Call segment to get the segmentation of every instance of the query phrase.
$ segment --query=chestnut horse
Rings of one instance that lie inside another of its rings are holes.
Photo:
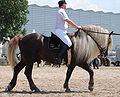
[[[8,48],[8,60],[12,67],[14,72],[13,75],[13,77],[11,81],[8,86],[7,85],[6,91],[10,91],[15,87],[17,79],[17,77],[20,71],[25,67],[25,72],[24,72],[28,80],[30,87],[31,90],[36,92],[41,90],[37,88],[32,79],[32,75],[33,63],[36,62],[40,62],[41,60],[45,60],[49,62],[54,63],[53,59],[56,55],[58,51],[59,50],[51,50],[45,47],[46,45],[45,41],[47,41],[48,37],[42,35],[37,33],[33,33],[25,36],[19,35],[17,35],[10,40]],[[93,91],[94,83],[94,76],[93,78],[94,73],[92,69],[89,64],[91,60],[93,60],[99,53],[100,55],[100,50],[98,46],[98,43],[101,48],[108,48],[110,51],[112,47],[112,36],[108,37],[110,36],[106,34],[100,34],[101,33],[109,33],[107,30],[99,26],[91,25],[87,25],[89,26],[84,26],[81,28],[85,30],[79,30],[75,32],[71,33],[71,39],[73,43],[73,46],[69,49],[71,49],[71,62],[68,68],[66,75],[65,83],[64,84],[64,89],[65,87],[66,91],[70,91],[68,84],[72,72],[76,66],[78,66],[82,68],[88,72],[90,77],[88,89],[91,91]],[[16,58],[16,49],[19,47],[21,54],[21,59],[19,63],[17,63]],[[90,33],[93,32],[99,32],[99,34],[98,33]]]

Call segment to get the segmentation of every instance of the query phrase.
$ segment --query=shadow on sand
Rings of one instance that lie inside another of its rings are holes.
[[[41,91],[37,92],[31,91],[0,91],[0,94],[3,93],[18,94],[36,94],[36,93],[41,94],[45,94],[56,93],[54,94],[61,93],[90,93],[90,91],[72,91],[68,92],[62,91]]]

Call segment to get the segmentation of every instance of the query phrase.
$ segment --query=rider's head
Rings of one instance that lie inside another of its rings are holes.
[[[59,7],[65,9],[66,9],[66,4],[68,4],[64,1],[66,0],[60,0],[58,3]]]

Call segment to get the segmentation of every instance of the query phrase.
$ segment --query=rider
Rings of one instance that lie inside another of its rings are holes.
[[[65,44],[61,49],[57,56],[54,60],[56,62],[61,63],[62,61],[61,56],[66,52],[68,48],[72,46],[72,43],[70,39],[66,33],[67,33],[67,31],[68,25],[74,28],[80,29],[82,29],[78,26],[68,18],[68,16],[65,11],[66,7],[67,2],[66,4],[65,0],[60,0],[58,3],[59,7],[58,14],[57,12],[56,19],[56,24],[55,33]]]

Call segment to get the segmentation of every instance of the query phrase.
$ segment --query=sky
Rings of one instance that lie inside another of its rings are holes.
[[[101,11],[107,12],[120,13],[120,0],[66,0],[67,4],[67,8],[80,9],[86,10]],[[40,6],[48,5],[52,7],[58,7],[58,1],[60,0],[28,0],[28,4],[30,5],[31,4],[36,4]]]

